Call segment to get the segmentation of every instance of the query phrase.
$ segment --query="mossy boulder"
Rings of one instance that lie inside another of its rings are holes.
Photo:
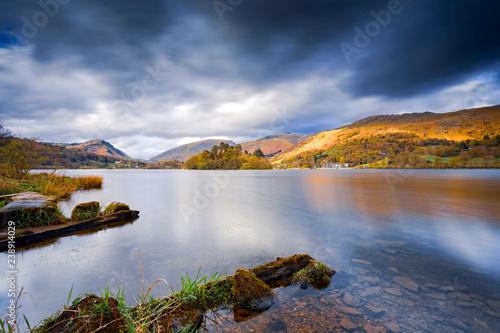
[[[125,320],[119,310],[120,306],[117,300],[111,296],[106,299],[93,295],[88,295],[77,303],[61,313],[55,322],[47,323],[48,327],[42,332],[60,333],[93,332],[99,332],[106,333],[126,331]]]
[[[315,260],[310,256],[306,254],[298,254],[285,258],[278,257],[277,260],[271,262],[252,269],[251,272],[255,274],[257,278],[263,281],[270,286],[274,288],[277,287],[282,287],[290,285],[293,274],[308,266],[308,265]]]
[[[95,201],[91,201],[93,202],[81,203],[77,205],[76,205],[72,212],[71,217],[73,220],[86,219],[92,218],[98,216],[100,212],[100,206],[99,202]]]
[[[292,280],[294,282],[300,283],[301,282],[307,286],[309,284],[318,289],[326,288],[330,282],[330,277],[335,274],[335,270],[329,269],[327,265],[323,263],[319,262],[313,260],[304,268],[294,274]]]
[[[252,273],[243,269],[239,269],[235,272],[232,288],[232,292],[238,306],[245,308],[257,310],[263,310],[268,308],[276,301],[276,295],[272,289],[267,284],[260,280]]]
[[[123,203],[117,202],[115,201],[108,205],[105,209],[105,213],[108,214],[112,214],[121,211],[126,211],[130,210],[129,206]]]

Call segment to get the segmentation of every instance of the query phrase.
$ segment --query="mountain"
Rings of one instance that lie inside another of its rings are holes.
[[[255,150],[260,149],[266,156],[270,157],[278,153],[284,152],[290,150],[297,144],[301,142],[307,138],[306,136],[296,134],[286,133],[287,134],[272,135],[256,140],[242,143],[242,151],[247,151],[252,154]]]
[[[319,166],[324,162],[336,162],[342,160],[352,165],[374,163],[388,156],[395,156],[401,153],[412,154],[422,156],[458,157],[461,152],[463,158],[475,158],[479,156],[468,156],[466,151],[476,147],[485,148],[480,152],[484,158],[491,160],[496,158],[499,150],[495,145],[496,136],[500,134],[500,105],[488,107],[464,110],[446,113],[433,113],[429,112],[394,115],[382,115],[368,117],[337,129],[325,131],[312,135],[289,151],[278,154],[271,159],[277,163],[281,162],[288,163],[300,160],[306,164]]]
[[[69,144],[61,143],[52,144],[52,145],[64,147],[70,149],[79,149],[90,153],[94,153],[98,155],[110,157],[120,159],[130,159],[130,157],[122,151],[114,147],[113,145],[106,141],[98,139],[100,140],[90,140],[86,142],[82,143],[73,143]]]
[[[199,141],[183,145],[177,147],[164,152],[156,156],[151,158],[150,161],[156,162],[160,162],[170,160],[174,160],[185,161],[192,156],[196,155],[205,150],[210,150],[214,145],[218,145],[222,142],[226,143],[232,146],[237,145],[232,141],[228,140],[216,139],[209,139],[205,140]]]

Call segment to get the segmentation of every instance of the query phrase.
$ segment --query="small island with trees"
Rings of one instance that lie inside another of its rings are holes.
[[[206,150],[197,155],[193,156],[186,161],[184,168],[189,169],[206,170],[225,169],[223,170],[254,169],[272,169],[272,165],[270,163],[265,157],[262,151],[258,149],[251,155],[246,151],[242,153],[242,145],[231,146],[227,143],[221,142],[219,146],[215,145],[210,151]]]

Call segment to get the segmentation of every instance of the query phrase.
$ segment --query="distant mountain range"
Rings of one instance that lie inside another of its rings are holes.
[[[183,145],[177,147],[166,151],[150,159],[150,161],[155,162],[160,162],[170,160],[174,160],[185,161],[192,156],[196,155],[205,150],[210,150],[214,145],[218,145],[222,142],[226,143],[232,146],[236,145],[233,141],[221,139],[210,139],[198,141]]]
[[[108,142],[100,139],[97,140],[90,140],[83,143],[73,143],[69,144],[63,143],[51,143],[51,145],[63,147],[70,149],[77,149],[85,151],[90,153],[94,153],[98,155],[110,157],[120,159],[132,159],[122,151],[116,148]]]
[[[390,144],[381,144],[380,142],[396,142],[403,140],[425,141],[431,139],[459,142],[469,140],[479,140],[500,134],[500,106],[487,107],[446,113],[433,113],[429,112],[393,115],[380,115],[368,117],[342,127],[306,136],[288,133],[268,136],[252,141],[241,143],[242,150],[252,154],[256,149],[260,149],[264,154],[274,162],[287,161],[292,161],[300,159],[317,161],[337,159],[341,156],[348,156],[350,160],[358,164],[362,163],[363,159],[371,161],[377,160],[376,156],[385,148],[389,149]],[[149,162],[159,162],[171,160],[185,161],[189,158],[224,142],[232,146],[236,145],[234,141],[221,139],[208,139],[182,145],[164,152],[150,159]],[[128,155],[104,140],[91,140],[86,142],[69,144],[59,143],[51,145],[73,149],[117,159],[131,159]]]

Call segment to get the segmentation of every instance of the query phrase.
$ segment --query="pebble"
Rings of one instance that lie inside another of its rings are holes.
[[[366,306],[366,307],[370,312],[372,315],[372,316],[377,318],[382,316],[387,312],[382,308],[377,306],[367,305]]]
[[[388,269],[393,272],[398,273],[399,273],[399,270],[395,267],[389,267]]]
[[[457,306],[464,307],[474,307],[474,304],[470,303],[471,302],[461,301],[457,301],[456,304]]]
[[[471,300],[471,296],[470,298],[467,294],[461,293],[455,293],[455,297],[456,296],[461,299],[465,301],[469,301]]]
[[[379,327],[368,324],[367,324],[362,328],[368,333],[377,333],[381,332],[381,329]]]
[[[357,310],[353,308],[349,307],[340,306],[336,308],[337,311],[345,314],[354,315],[361,315],[361,313]]]
[[[402,276],[397,276],[393,277],[393,279],[394,281],[402,286],[407,289],[414,292],[418,292],[419,287],[417,283],[410,279]]]
[[[442,293],[429,293],[425,295],[427,296],[427,297],[440,300],[444,300],[447,299],[446,295],[445,295]]]
[[[386,291],[386,292],[395,296],[402,296],[403,294],[400,288],[385,288],[384,291]]]
[[[391,322],[389,323],[384,324],[385,327],[392,332],[396,333],[401,332],[401,329],[399,325],[395,323]]]
[[[359,299],[356,298],[349,293],[347,291],[344,295],[343,300],[344,303],[351,306],[358,306],[360,303]]]
[[[359,296],[366,297],[376,294],[380,294],[381,288],[379,287],[372,287],[365,289]]]
[[[343,318],[340,320],[340,324],[344,329],[349,330],[356,328],[356,325],[351,322],[348,318]]]
[[[497,301],[492,299],[488,299],[486,302],[493,310],[497,309],[500,310],[500,301]]]

